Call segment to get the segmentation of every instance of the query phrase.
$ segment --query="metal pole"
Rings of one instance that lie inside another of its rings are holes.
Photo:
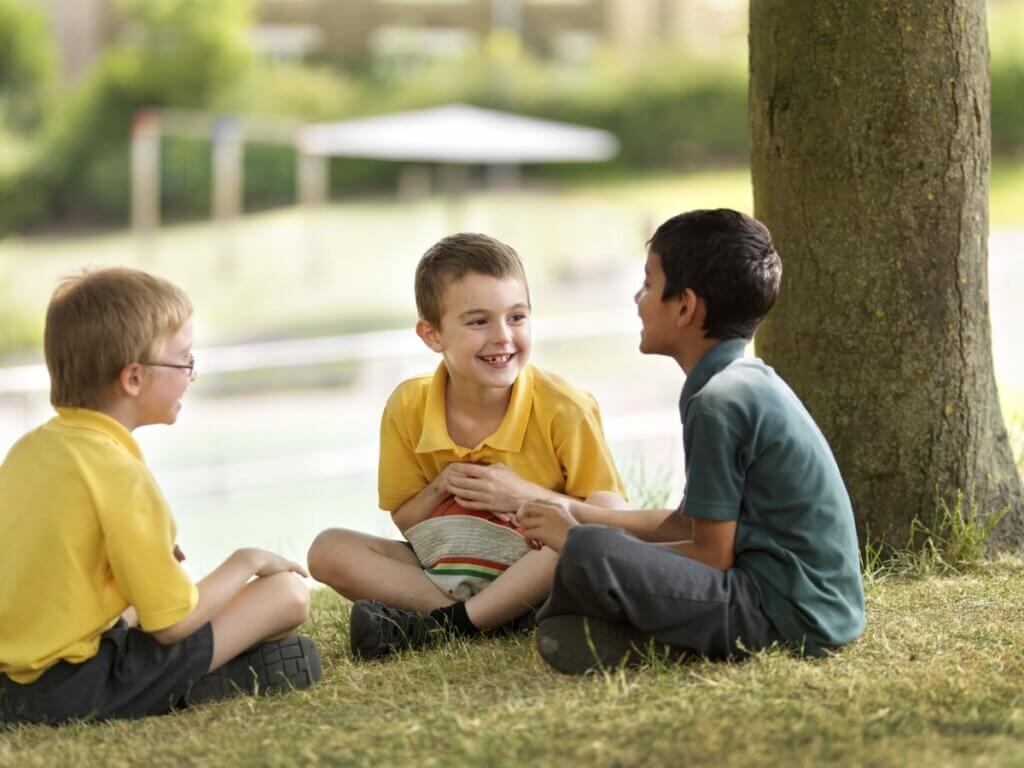
[[[131,191],[133,228],[138,238],[143,257],[147,255],[149,248],[151,235],[160,224],[160,128],[159,114],[152,109],[137,113],[132,123],[131,170],[132,187]]]

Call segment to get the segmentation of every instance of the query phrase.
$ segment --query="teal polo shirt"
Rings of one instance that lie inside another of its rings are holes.
[[[687,483],[680,511],[693,518],[737,522],[734,566],[751,577],[761,592],[762,608],[784,639],[811,655],[821,655],[824,648],[842,645],[858,637],[864,629],[864,601],[857,540],[852,506],[837,465],[824,436],[793,391],[762,360],[744,357],[746,339],[724,340],[704,354],[686,379],[680,399]]]

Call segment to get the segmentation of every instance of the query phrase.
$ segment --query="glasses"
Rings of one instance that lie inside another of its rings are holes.
[[[197,375],[195,368],[195,357],[190,353],[187,358],[187,364],[175,364],[154,362],[140,363],[143,365],[153,367],[160,367],[171,368],[185,371],[190,381],[195,381]]]

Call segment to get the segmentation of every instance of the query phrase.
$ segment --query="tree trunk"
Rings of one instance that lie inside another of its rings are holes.
[[[1012,458],[992,367],[987,279],[988,185],[990,154],[988,51],[984,0],[752,0],[750,8],[750,106],[755,213],[770,228],[784,263],[781,298],[757,336],[757,351],[792,385],[821,426],[836,455],[852,497],[861,534],[902,546],[914,516],[929,521],[940,498],[950,503],[958,490],[975,497],[981,514],[1010,509],[991,541],[1002,548],[1019,548],[1024,539],[1021,481]]]

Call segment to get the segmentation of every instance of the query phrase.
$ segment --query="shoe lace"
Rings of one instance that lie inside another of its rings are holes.
[[[440,629],[438,622],[430,616],[412,611],[394,608],[383,604],[374,606],[374,611],[380,622],[382,639],[385,643],[394,648],[415,648],[423,646],[432,639],[432,635]]]

